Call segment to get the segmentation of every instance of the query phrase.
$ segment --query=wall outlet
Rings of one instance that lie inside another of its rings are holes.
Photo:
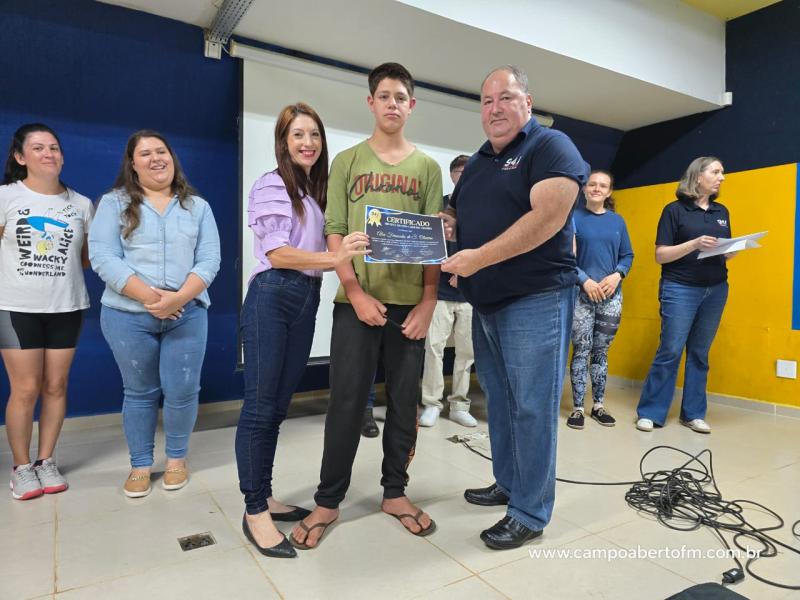
[[[782,378],[797,379],[797,362],[790,360],[782,360],[778,359],[776,365],[776,376]]]

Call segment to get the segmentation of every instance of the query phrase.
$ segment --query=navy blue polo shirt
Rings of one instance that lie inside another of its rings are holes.
[[[704,210],[696,205],[693,198],[680,197],[664,207],[657,227],[656,246],[671,246],[678,245],[703,235],[731,238],[730,219],[728,209],[718,202],[710,201],[708,208]],[[726,261],[723,255],[719,255],[702,259],[697,258],[699,251],[695,250],[680,259],[662,265],[662,278],[687,285],[707,287],[727,281],[727,270]]]
[[[572,142],[563,132],[540,127],[532,117],[512,142],[496,155],[488,141],[470,158],[451,198],[451,205],[457,212],[457,246],[459,250],[477,248],[496,238],[531,210],[530,190],[537,182],[554,177],[567,177],[582,186],[587,179],[589,168]],[[485,268],[469,277],[459,277],[459,287],[468,301],[481,312],[489,313],[504,307],[522,296],[572,286],[577,283],[576,261],[572,248],[573,229],[572,210],[563,228],[552,238],[531,251]]]

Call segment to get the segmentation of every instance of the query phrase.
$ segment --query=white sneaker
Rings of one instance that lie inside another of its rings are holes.
[[[640,418],[636,423],[636,428],[641,431],[649,432],[653,431],[654,425],[653,420],[645,418]]]
[[[18,500],[28,500],[42,495],[44,491],[41,484],[31,463],[20,465],[11,473],[10,487],[13,497]]]
[[[433,406],[426,406],[419,418],[419,425],[423,427],[430,427],[436,424],[438,420],[441,409],[437,407]]]
[[[67,481],[59,471],[57,466],[51,457],[43,460],[40,466],[34,467],[34,469],[45,494],[51,494],[65,491],[68,487]]]
[[[449,419],[465,427],[476,427],[477,423],[476,419],[466,410],[450,410],[449,415]]]
[[[702,419],[696,419],[689,421],[683,421],[682,419],[680,423],[696,432],[701,433],[707,434],[711,432],[711,427]]]

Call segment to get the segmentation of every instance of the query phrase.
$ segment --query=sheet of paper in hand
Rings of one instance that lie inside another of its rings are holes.
[[[443,220],[436,216],[423,215],[367,205],[365,209],[365,233],[369,236],[371,253],[365,256],[365,262],[372,263],[438,264],[447,258]]]
[[[717,245],[712,249],[698,253],[698,259],[710,257],[731,252],[736,252],[751,248],[757,248],[762,247],[755,241],[766,235],[767,231],[757,233],[734,238],[717,238]]]

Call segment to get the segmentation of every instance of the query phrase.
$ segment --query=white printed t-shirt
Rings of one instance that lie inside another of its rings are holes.
[[[31,190],[20,181],[0,187],[0,227],[4,228],[0,244],[0,310],[34,313],[54,313],[69,312],[88,308],[89,302],[81,261],[81,251],[94,213],[91,201],[72,190],[56,195],[41,194]]]

